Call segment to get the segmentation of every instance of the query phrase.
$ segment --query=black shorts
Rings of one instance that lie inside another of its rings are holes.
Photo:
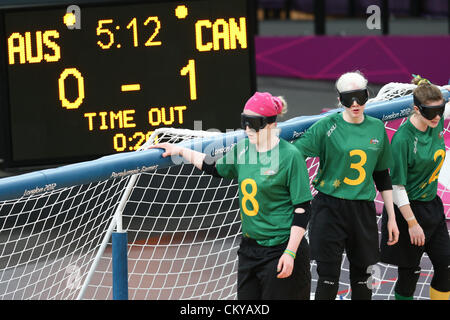
[[[268,247],[259,245],[255,240],[243,237],[238,252],[238,281],[237,296],[238,300],[310,300],[311,280],[309,250],[309,246],[307,240],[303,237],[298,249],[294,263],[294,269],[289,277],[281,279],[277,278],[277,266],[280,258],[287,246],[287,242],[280,245]]]
[[[443,206],[440,197],[436,196],[432,201],[410,201],[411,208],[419,224],[423,229],[425,236],[425,246],[419,246],[411,244],[408,225],[397,206],[394,206],[397,224],[400,234],[398,243],[392,246],[386,245],[388,237],[386,227],[388,218],[386,209],[383,210],[382,225],[381,250],[381,261],[385,263],[396,265],[400,267],[419,267],[421,258],[424,252],[426,252],[434,266],[435,263],[447,265],[450,263],[450,240],[445,218]]]
[[[350,263],[360,267],[364,267],[372,265],[379,261],[379,253],[378,230],[375,205],[373,201],[339,199],[320,192],[314,198],[312,202],[312,216],[309,225],[309,238],[311,250],[311,259],[321,262],[340,262],[345,249]]]

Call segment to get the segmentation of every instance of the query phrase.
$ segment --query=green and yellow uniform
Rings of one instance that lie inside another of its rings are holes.
[[[372,175],[373,171],[380,171],[388,169],[392,161],[391,151],[388,138],[383,124],[381,120],[365,115],[363,122],[358,124],[349,123],[344,120],[342,113],[338,112],[319,120],[306,131],[294,144],[305,156],[320,158],[320,166],[314,185],[318,191],[341,199],[374,201],[376,192]]]
[[[371,292],[364,283],[368,279],[367,268],[379,261],[379,248],[378,229],[374,200],[376,193],[373,177],[374,171],[385,171],[391,166],[392,156],[389,141],[382,121],[366,115],[361,123],[351,123],[344,120],[342,112],[336,112],[319,120],[308,129],[294,144],[305,156],[320,158],[319,170],[314,182],[315,188],[319,191],[312,201],[312,213],[309,225],[309,237],[311,252],[311,259],[316,260],[319,277],[316,293],[316,299],[331,299],[336,295],[338,288],[342,257],[345,251],[350,262],[350,280],[352,291],[352,299],[370,299]]]
[[[237,295],[239,300],[279,299],[300,300],[309,299],[311,282],[309,247],[307,240],[303,237],[298,248],[292,273],[288,278],[277,278],[277,268],[279,260],[285,250],[290,236],[294,215],[294,205],[309,202],[312,198],[309,183],[309,177],[304,159],[300,152],[291,144],[281,138],[276,147],[266,152],[257,152],[255,145],[251,144],[248,139],[242,139],[227,154],[216,162],[215,167],[219,175],[225,178],[238,179],[239,199],[243,235],[238,252]]]
[[[267,246],[278,245],[285,242],[289,239],[293,216],[294,205],[312,200],[307,169],[303,157],[297,149],[285,140],[281,139],[278,146],[266,152],[257,152],[255,146],[247,139],[243,139],[222,158],[216,162],[216,169],[223,178],[236,178],[239,186],[239,196],[243,235],[257,241],[260,245]]]
[[[408,120],[401,125],[393,136],[391,144],[395,151],[393,155],[395,161],[391,171],[393,185],[404,185],[407,192],[409,200],[429,201],[435,198],[437,191],[439,173],[444,161],[446,152],[444,138],[444,132],[443,128],[444,122],[443,118],[435,129],[430,127],[424,132],[419,130]]]
[[[450,239],[445,219],[443,203],[437,194],[438,184],[438,177],[445,158],[446,152],[444,137],[444,119],[442,118],[436,128],[427,127],[426,131],[419,131],[408,118],[398,129],[391,140],[392,147],[395,152],[393,156],[395,161],[391,171],[393,185],[403,185],[407,193],[411,209],[425,236],[425,246],[419,246],[411,244],[408,225],[397,206],[394,206],[397,224],[400,232],[399,240],[397,244],[393,246],[386,245],[388,234],[383,229],[381,244],[381,261],[387,263],[399,266],[399,278],[395,289],[396,299],[412,299],[418,279],[421,259],[424,253],[428,254],[432,262],[435,273],[431,283],[432,288],[442,292],[450,292],[450,272],[448,267],[450,263]],[[384,229],[388,219],[385,209],[383,213],[382,225]]]

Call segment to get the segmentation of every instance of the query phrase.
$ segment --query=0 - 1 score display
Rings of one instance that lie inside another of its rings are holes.
[[[193,129],[195,121],[200,121],[203,130],[213,128],[224,130],[239,127],[237,117],[243,104],[255,89],[254,70],[252,51],[253,33],[246,1],[207,1],[176,2],[94,5],[71,11],[64,7],[27,10],[13,10],[4,12],[6,55],[8,78],[10,163],[42,163],[91,158],[111,153],[137,150],[148,138],[155,129],[161,127],[180,127]]]

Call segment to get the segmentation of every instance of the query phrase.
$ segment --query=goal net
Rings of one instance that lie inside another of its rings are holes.
[[[111,233],[119,228],[128,231],[128,285],[129,299],[236,299],[237,250],[240,242],[240,226],[238,189],[235,181],[208,176],[189,164],[163,165],[157,150],[127,154],[128,169],[115,169],[110,178],[99,179],[93,176],[92,182],[80,184],[74,182],[60,188],[61,183],[51,183],[56,176],[55,172],[41,172],[47,178],[41,186],[31,185],[23,190],[26,181],[35,179],[37,174],[0,179],[0,191],[8,189],[0,202],[0,299],[112,299],[112,264]],[[367,110],[383,120],[390,137],[407,115],[412,100],[410,96],[412,85],[389,84],[367,106]],[[223,134],[175,129],[156,130],[147,143],[165,142],[182,143],[207,139],[222,142]],[[378,263],[373,273],[373,299],[392,299],[396,273],[395,267]],[[279,125],[282,137],[292,141],[321,116],[290,119]],[[415,299],[428,299],[428,288],[433,273],[430,261],[425,254],[421,263],[422,271],[415,295]],[[344,256],[338,298],[348,299],[350,295],[348,261]],[[444,199],[446,216],[450,219],[447,180],[450,176],[444,163],[440,179],[439,195]],[[307,162],[311,182],[315,177],[318,166],[318,159],[309,158]],[[145,162],[145,168],[130,160],[154,152],[153,162]],[[76,175],[79,165],[62,167],[65,175]],[[317,282],[316,265],[311,261],[313,294]],[[232,143],[220,148],[213,148],[211,153],[226,152]],[[20,197],[9,196],[21,186]],[[448,138],[449,123],[446,121],[444,137]],[[82,166],[83,170],[94,165],[93,161]],[[377,197],[378,212],[382,207],[382,201]],[[242,132],[232,136],[242,138]],[[112,159],[100,159],[104,164]],[[399,106],[391,101],[402,101]]]

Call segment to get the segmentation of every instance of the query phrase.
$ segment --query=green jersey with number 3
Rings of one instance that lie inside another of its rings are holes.
[[[428,127],[425,132],[420,131],[411,123],[409,119],[398,128],[392,139],[392,148],[396,151],[393,155],[395,162],[391,171],[393,185],[404,185],[409,199],[414,200],[429,201],[435,198],[437,191],[439,173],[444,161],[446,153],[443,128],[444,124],[443,117],[436,128]]]
[[[390,168],[392,161],[392,156],[389,141],[382,121],[373,117],[365,115],[362,123],[356,124],[345,121],[341,112],[337,112],[319,120],[308,129],[294,144],[305,156],[320,158],[320,166],[316,177],[313,182],[316,189],[321,192],[338,198],[352,200],[363,200],[372,201],[377,196],[372,175],[374,171],[380,171]]]
[[[309,184],[309,178],[304,158],[294,146],[281,138],[279,144],[268,152],[257,152],[255,147],[247,138],[238,142],[227,154],[216,162],[216,169],[221,176],[227,178],[237,178],[239,186],[239,194],[242,228],[243,235],[253,239],[263,246],[272,246],[280,244],[289,239],[293,216],[294,205],[312,200]]]

